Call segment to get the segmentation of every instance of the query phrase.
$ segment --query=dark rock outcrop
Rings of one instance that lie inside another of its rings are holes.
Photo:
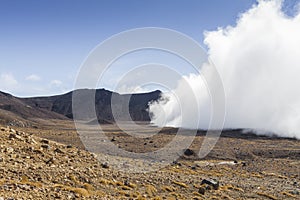
[[[44,119],[73,119],[72,106],[72,98],[75,91],[77,95],[84,97],[91,94],[95,95],[95,107],[97,119],[91,117],[91,111],[85,111],[84,119],[91,123],[98,122],[110,123],[115,121],[116,116],[119,120],[148,121],[150,121],[150,115],[148,111],[148,106],[151,101],[156,101],[160,98],[161,92],[157,91],[147,93],[133,94],[125,94],[123,95],[103,89],[80,89],[65,94],[53,96],[45,97],[19,98],[3,92],[0,92],[0,110],[6,111],[15,116],[19,116],[23,119],[37,118]],[[118,108],[117,116],[112,115],[112,106]],[[126,109],[129,110],[130,119],[124,115]],[[81,103],[87,103],[83,97]],[[112,103],[111,99],[113,95],[114,100]],[[0,118],[4,118],[1,115]]]

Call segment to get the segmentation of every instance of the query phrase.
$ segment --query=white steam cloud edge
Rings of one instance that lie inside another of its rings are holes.
[[[208,48],[208,56],[217,69],[222,79],[226,96],[226,115],[224,128],[244,128],[257,130],[257,133],[268,134],[272,133],[284,137],[294,137],[300,140],[300,24],[300,13],[296,13],[294,17],[286,16],[282,10],[282,1],[276,0],[272,1],[260,0],[251,9],[240,15],[235,26],[230,26],[210,32],[206,32],[204,41]],[[207,129],[211,118],[210,110],[211,106],[209,93],[204,81],[200,75],[190,75],[182,78],[189,83],[197,97],[198,106],[189,104],[189,96],[185,93],[185,89],[182,85],[183,81],[179,81],[177,88],[170,92],[163,94],[161,101],[150,104],[149,109],[153,116],[152,123],[161,126],[169,126],[193,128]],[[198,105],[200,109],[200,124],[196,127],[191,127],[187,120],[181,120],[184,116],[191,119],[199,112]],[[203,64],[201,72],[207,77],[213,79],[209,64]],[[180,115],[183,109],[187,109],[189,114],[185,116]],[[219,90],[211,85],[209,90]],[[173,94],[178,95],[176,99]]]

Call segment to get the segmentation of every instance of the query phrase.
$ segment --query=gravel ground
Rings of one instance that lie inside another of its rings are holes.
[[[148,173],[135,173],[131,170],[131,166],[143,166],[144,160],[119,157],[115,156],[112,162],[107,155],[91,153],[82,149],[77,140],[65,140],[65,145],[49,139],[56,139],[55,135],[50,135],[45,139],[28,132],[41,132],[42,137],[50,130],[40,129],[26,131],[2,126],[0,133],[0,199],[117,199],[246,199],[300,199],[300,142],[292,139],[256,138],[257,139],[226,137],[221,138],[211,153],[204,159],[199,159],[194,155],[186,155],[169,165],[156,171]],[[151,143],[148,138],[134,140],[123,134],[110,131],[108,135],[121,148],[131,151],[142,152],[153,151],[172,139],[172,134],[162,134],[154,137]],[[191,152],[196,152],[199,145],[203,140],[203,136],[198,136],[190,148]],[[60,141],[63,136],[61,131],[57,141]],[[70,145],[73,141],[77,141]]]

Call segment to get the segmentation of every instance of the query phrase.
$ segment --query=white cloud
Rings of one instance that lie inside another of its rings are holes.
[[[50,83],[50,87],[61,87],[63,83],[61,82],[63,81],[57,80],[52,80]]]
[[[0,75],[0,89],[3,90],[7,91],[11,91],[15,90],[18,86],[18,82],[14,76],[10,73],[3,73],[1,74]]]
[[[35,74],[30,74],[32,75],[27,76],[25,79],[29,81],[40,81],[41,80],[41,76],[40,78],[39,76]]]
[[[151,91],[151,90],[138,86],[132,86],[122,85],[121,87],[117,88],[115,92],[122,94],[128,94],[139,93],[143,93]]]
[[[46,81],[42,81],[42,79],[38,76],[34,74],[33,74],[22,79],[24,81],[22,82],[17,80],[13,74],[11,73],[0,73],[0,91],[3,91],[19,97],[41,96],[47,95],[51,95],[60,94],[67,91],[72,89],[70,85],[65,85],[62,81],[58,80],[52,80],[47,83]]]
[[[295,137],[300,138],[300,92],[299,94],[300,81],[299,77],[300,71],[300,13],[296,14],[295,17],[288,17],[281,10],[281,1],[268,1],[260,0],[257,5],[241,15],[234,27],[230,26],[213,31],[205,33],[205,42],[208,47],[208,53],[210,58],[216,66],[224,83],[226,98],[226,106],[227,114],[225,122],[225,128],[249,128],[274,132],[282,136]],[[150,109],[154,114],[153,122],[159,124],[162,120],[159,116],[163,114],[167,119],[167,125],[180,126],[190,126],[187,119],[180,124],[180,120],[175,120],[180,117],[179,107],[172,96],[167,94],[166,96],[170,101],[152,105]],[[202,122],[200,128],[207,128],[207,123],[210,118],[210,112],[204,109],[210,106],[208,99],[210,98],[200,77],[191,76],[183,78],[190,83],[193,90],[197,92],[197,101],[204,110],[200,113]],[[189,103],[190,98],[186,93],[181,81],[173,92],[177,94],[181,100],[180,105],[183,110],[188,110],[191,121],[198,111],[194,104]],[[210,77],[215,77],[211,74],[210,65],[205,65],[201,71]],[[210,90],[218,90],[218,88],[210,88]]]

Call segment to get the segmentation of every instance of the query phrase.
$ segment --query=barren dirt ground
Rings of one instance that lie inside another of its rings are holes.
[[[246,135],[238,131],[225,131],[211,153],[202,160],[196,156],[204,137],[203,133],[199,132],[189,149],[191,150],[176,161],[157,171],[146,173],[129,173],[131,164],[140,166],[141,162],[119,157],[115,159],[116,163],[104,162],[107,155],[99,153],[93,154],[86,151],[76,132],[72,123],[67,121],[48,121],[42,125],[32,128],[2,127],[0,133],[0,198],[9,199],[300,199],[300,141],[292,139],[261,137],[250,134]],[[116,125],[103,125],[102,127],[107,137],[102,142],[111,141],[121,148],[130,152],[143,153],[160,149],[173,139],[177,130],[172,128],[165,128],[158,134],[153,137],[143,138],[133,138],[119,130]],[[140,133],[146,135],[159,130],[153,126],[153,131]],[[132,132],[139,133],[139,129],[133,129]],[[115,168],[117,164],[122,170]],[[124,161],[130,164],[125,166]],[[220,182],[217,188],[216,181]]]

